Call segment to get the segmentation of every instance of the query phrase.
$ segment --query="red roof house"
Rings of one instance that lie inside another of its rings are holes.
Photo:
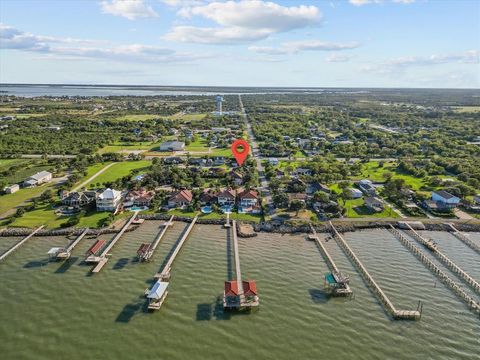
[[[180,190],[182,191],[175,192],[168,200],[168,206],[171,207],[184,206],[188,205],[192,202],[193,196],[191,191],[189,190]]]
[[[105,240],[97,240],[87,251],[85,255],[87,256],[92,255],[96,255],[104,245],[106,243]]]
[[[224,290],[225,296],[230,297],[234,297],[239,295],[239,293],[238,284],[236,280],[232,281],[225,281],[225,286]]]
[[[246,281],[242,281],[243,289],[245,297],[246,296],[256,296],[258,295],[257,291],[256,282],[255,280],[250,280]]]

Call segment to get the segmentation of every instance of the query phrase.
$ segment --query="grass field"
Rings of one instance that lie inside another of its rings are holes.
[[[77,182],[74,186],[74,187],[77,186],[88,179],[99,171],[111,163],[109,162],[105,162],[103,163],[97,163],[88,167],[87,169],[87,173],[86,175],[82,177],[82,179]]]
[[[222,213],[213,212],[209,214],[204,214],[199,211],[189,211],[178,209],[168,210],[168,215],[174,215],[182,217],[189,217],[194,218],[197,214],[202,219],[226,219],[226,215]],[[261,220],[261,215],[231,213],[230,218],[232,220],[245,221],[249,221],[259,223]]]
[[[160,146],[161,140],[156,142],[136,142],[132,143],[124,142],[116,142],[110,145],[108,145],[98,150],[97,153],[101,154],[108,153],[126,152],[139,150],[140,151],[149,151],[154,150]]]
[[[389,207],[385,205],[385,209],[381,212],[376,213],[372,211],[364,205],[364,199],[351,199],[347,200],[344,206],[347,210],[346,217],[351,218],[371,217],[376,218],[397,218],[400,216]],[[342,204],[342,200],[340,203]]]
[[[42,186],[37,187],[20,189],[20,190],[12,194],[0,195],[0,215],[11,209],[15,208],[24,202],[34,197],[41,195],[44,191],[52,186],[51,182],[50,184],[45,184]]]
[[[186,114],[182,112],[180,112],[173,115],[167,117],[167,119],[171,120],[186,121],[197,121],[202,120],[206,117],[206,113],[188,113]]]
[[[480,106],[459,106],[457,107],[453,107],[454,111],[462,113],[469,112],[480,112]]]
[[[25,166],[15,172],[14,174],[8,175],[5,178],[9,184],[18,183],[24,180],[28,177],[38,172],[45,170],[49,170],[52,168],[51,165],[33,162],[30,160],[24,160]],[[23,160],[18,160],[21,161]]]
[[[115,118],[115,120],[120,121],[146,121],[160,118],[160,116],[159,115],[151,114],[129,114],[131,115],[126,115]]]
[[[151,165],[151,161],[142,160],[140,161],[129,161],[121,162],[117,163],[101,174],[90,183],[86,185],[88,189],[89,188],[94,187],[98,183],[103,184],[108,182],[112,182],[116,180],[124,177],[130,175],[133,170],[140,169],[146,169]]]
[[[8,169],[12,166],[21,164],[25,164],[29,163],[29,160],[25,159],[0,159],[0,171],[4,171]]]

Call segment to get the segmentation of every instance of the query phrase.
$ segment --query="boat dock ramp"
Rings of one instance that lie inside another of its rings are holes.
[[[330,255],[318,236],[314,228],[310,223],[310,226],[312,233],[307,236],[308,240],[315,241],[321,251],[328,265],[332,272],[325,276],[326,287],[331,291],[333,296],[351,296],[353,293],[349,285],[349,280],[348,276],[344,275],[338,268]]]
[[[38,232],[45,227],[43,225],[39,227],[32,232],[21,240],[15,244],[2,254],[0,256],[0,262],[2,261],[12,253],[25,243],[31,238]]]
[[[139,261],[149,261],[159,244],[161,240],[164,236],[169,227],[173,225],[174,214],[170,219],[162,225],[163,227],[152,242],[151,244],[145,243],[141,244],[140,248],[137,251],[137,256]]]
[[[178,242],[173,252],[170,256],[167,262],[160,273],[158,273],[154,276],[157,281],[155,283],[149,290],[148,287],[145,291],[145,295],[149,301],[148,308],[150,310],[158,310],[163,303],[168,293],[167,288],[168,290],[169,281],[171,276],[170,272],[172,264],[186,241],[194,226],[199,216],[196,216],[192,221]],[[166,225],[165,229],[169,227]]]
[[[438,260],[452,271],[457,277],[461,279],[473,289],[476,294],[480,294],[480,283],[478,282],[467,273],[458,266],[455,263],[439,250],[437,244],[433,248],[431,245],[433,241],[425,238],[419,234],[416,230],[409,226],[409,230],[406,231],[411,237],[421,244],[427,247],[431,252]]]
[[[453,280],[435,265],[414,243],[414,242],[409,240],[399,231],[392,226],[391,225],[389,231],[408,249],[429,269],[449,288],[468,305],[468,307],[477,313],[480,313],[480,302],[476,301],[471,297]]]
[[[334,226],[331,221],[329,223],[332,230],[332,234],[334,238],[350,259],[357,268],[380,301],[395,320],[419,320],[421,317],[421,312],[422,306],[421,302],[418,303],[417,310],[397,310],[393,304],[373,278],[362,263],[358,258],[350,247]]]
[[[70,259],[71,253],[75,247],[85,236],[88,232],[90,228],[86,228],[80,235],[69,244],[66,248],[60,247],[54,247],[50,249],[47,253],[49,255],[50,259],[54,261]]]
[[[236,221],[233,219],[231,228],[233,235],[233,242],[236,276],[236,280],[225,281],[223,302],[224,310],[237,309],[235,310],[244,309],[251,309],[259,306],[259,299],[255,280],[242,281],[241,269],[238,246],[238,242]]]
[[[121,238],[127,229],[132,223],[138,215],[139,211],[135,211],[133,216],[128,220],[122,228],[101,252],[98,256],[97,254],[106,242],[102,240],[98,240],[87,252],[87,256],[85,260],[86,263],[95,263],[96,265],[91,272],[94,273],[98,273],[108,261],[109,252],[120,238]]]

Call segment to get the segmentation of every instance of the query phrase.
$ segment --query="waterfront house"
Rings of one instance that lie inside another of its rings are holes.
[[[384,204],[379,198],[375,197],[366,197],[365,200],[365,206],[371,210],[375,212],[382,212],[384,209]]]
[[[79,192],[76,191],[68,193],[62,195],[62,200],[61,200],[63,205],[70,206],[76,208],[80,208],[85,206],[96,201],[97,193],[94,191],[81,191]]]
[[[357,184],[357,185],[359,188],[366,196],[373,197],[376,195],[376,190],[371,181],[367,179],[363,179],[365,180],[360,180]]]
[[[454,208],[458,206],[460,202],[460,198],[457,197],[443,190],[438,190],[440,191],[433,191],[432,193],[431,200],[437,202],[437,204],[441,207],[443,207],[449,209]]]
[[[51,181],[52,177],[52,173],[51,173],[47,171],[41,171],[27,178],[23,183],[25,187],[32,187],[40,185],[47,182]]]
[[[217,200],[217,196],[213,190],[209,189],[204,189],[200,195],[199,198],[200,203],[203,205],[210,205],[216,202]]]
[[[167,141],[162,143],[161,142],[159,149],[161,151],[181,151],[185,150],[185,144],[184,142],[176,141]]]
[[[246,189],[238,194],[239,212],[246,213],[257,214],[261,212],[258,193],[255,191],[250,189],[248,190]]]
[[[138,190],[134,190],[130,191],[126,198],[127,202],[131,203],[133,206],[142,207],[150,207],[152,201],[155,196],[155,192],[153,191],[148,191],[142,188]]]
[[[171,208],[179,207],[183,207],[187,206],[192,203],[193,197],[192,192],[189,190],[182,190],[176,192],[172,194],[168,200],[168,207]]]
[[[122,193],[116,190],[108,188],[99,195],[96,200],[96,205],[97,211],[104,211],[117,212],[118,208],[122,201]]]
[[[235,190],[231,189],[224,189],[224,190],[220,192],[217,196],[217,201],[220,206],[228,205],[229,206],[233,206],[235,203],[236,198],[236,194]]]
[[[17,192],[20,188],[18,184],[12,184],[14,185],[7,186],[3,189],[6,194],[9,194]]]

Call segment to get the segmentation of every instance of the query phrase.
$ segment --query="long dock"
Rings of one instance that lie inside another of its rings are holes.
[[[452,230],[452,235],[454,236],[461,241],[471,248],[479,254],[480,254],[480,245],[479,245],[474,242],[465,234],[459,231],[458,230],[452,223],[448,223],[449,226]]]
[[[233,220],[232,223],[233,244],[234,252],[235,266],[236,274],[236,278],[237,284],[241,299],[244,298],[244,292],[243,287],[241,270],[239,253],[238,246],[238,240],[236,222],[237,221]]]
[[[142,261],[148,261],[153,255],[161,240],[164,236],[169,227],[173,225],[173,223],[174,215],[172,215],[170,219],[164,224],[162,229],[150,245],[147,252],[139,259]]]
[[[328,252],[326,248],[322,243],[316,232],[315,228],[310,224],[311,232],[312,230],[312,235],[309,235],[309,239],[314,240],[321,251],[326,260],[327,264],[336,276],[340,275],[341,277],[346,279],[342,274],[336,265],[333,259]],[[347,282],[343,283],[341,288],[334,289],[334,294],[338,295],[347,296],[354,294]]]
[[[390,225],[389,231],[408,249],[429,269],[449,288],[460,298],[467,304],[469,308],[475,312],[480,313],[480,302],[476,301],[471,297],[453,280],[435,265],[424,252],[419,249],[413,242],[409,240],[399,231]]]
[[[473,289],[475,293],[480,294],[480,283],[478,282],[462,269],[459,267],[437,248],[439,247],[435,245],[435,248],[430,250],[437,259],[438,259],[455,274]],[[432,242],[428,240],[422,236],[407,223],[406,224],[408,228],[408,234],[422,245],[426,246]]]
[[[171,267],[176,257],[180,251],[183,245],[187,239],[196,222],[199,216],[195,216],[195,217],[190,224],[180,240],[177,245],[174,251],[169,258],[167,264],[166,264],[161,272],[156,274],[155,277],[163,281],[164,280],[168,280],[170,277],[170,273]]]
[[[333,237],[339,244],[358,269],[379,299],[386,309],[392,316],[396,320],[404,319],[409,320],[417,320],[421,318],[421,310],[420,301],[417,310],[397,310],[393,304],[375,281],[347,243],[336,229],[333,224],[329,222],[333,232]]]
[[[89,228],[86,228],[74,241],[70,243],[66,249],[67,254],[68,253],[71,253],[75,247],[84,237],[88,232],[89,230]]]
[[[2,261],[8,256],[16,250],[25,243],[39,231],[44,228],[44,225],[42,225],[36,229],[31,233],[21,240],[15,244],[9,249],[2,254],[0,256],[0,261]]]
[[[64,260],[69,259],[74,248],[84,237],[88,232],[90,228],[87,228],[65,248],[59,247],[54,247],[49,250],[47,254],[49,255],[50,259],[57,261],[60,260]]]
[[[106,257],[109,252],[120,238],[122,237],[124,233],[138,215],[139,211],[135,211],[133,216],[127,221],[120,231],[110,242],[107,246],[102,252],[99,257],[95,259],[97,263],[97,265],[92,269],[92,273],[98,273],[108,261],[108,258]]]

